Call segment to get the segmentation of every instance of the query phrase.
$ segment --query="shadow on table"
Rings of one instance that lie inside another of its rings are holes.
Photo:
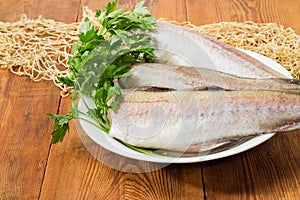
[[[296,187],[299,183],[299,179],[300,153],[294,152],[293,151],[300,142],[298,138],[290,139],[294,136],[296,137],[296,133],[292,136],[293,133],[281,133],[276,135],[268,141],[246,152],[229,157],[203,163],[203,174],[205,187],[207,195],[216,197],[216,194],[223,194],[226,196],[245,196],[254,195],[265,197],[278,195],[278,197],[283,197],[287,195],[299,195],[299,188]],[[287,190],[292,193],[287,194]]]

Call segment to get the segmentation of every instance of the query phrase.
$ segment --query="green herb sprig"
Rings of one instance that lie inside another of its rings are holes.
[[[132,11],[126,11],[123,9],[116,10],[118,0],[108,3],[103,11],[97,10],[95,14],[101,27],[97,30],[90,22],[88,18],[85,19],[79,35],[79,40],[73,45],[72,49],[73,55],[69,59],[71,74],[66,77],[58,77],[61,83],[73,88],[71,99],[75,100],[79,94],[86,96],[92,99],[94,104],[94,108],[89,108],[87,114],[92,118],[98,122],[99,126],[104,132],[108,133],[110,129],[110,124],[108,114],[108,110],[117,110],[120,106],[120,102],[123,96],[122,91],[116,81],[120,78],[129,75],[131,69],[130,65],[139,62],[153,62],[155,58],[154,50],[150,45],[151,39],[147,33],[149,31],[155,31],[155,26],[156,20],[150,13],[150,9],[144,6],[145,0],[143,0],[137,4]],[[78,117],[78,112],[77,108],[74,104],[67,115],[47,114],[52,118],[56,120],[52,134],[52,143],[61,142],[69,128],[69,121]]]

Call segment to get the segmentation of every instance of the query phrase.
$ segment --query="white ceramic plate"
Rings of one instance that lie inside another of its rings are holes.
[[[237,154],[252,148],[266,141],[272,137],[275,133],[270,133],[257,136],[237,146],[227,150],[216,153],[206,155],[189,157],[181,157],[177,158],[165,156],[149,155],[143,154],[135,151],[125,146],[109,136],[96,127],[89,123],[83,120],[79,120],[80,125],[86,134],[95,142],[99,145],[106,149],[119,155],[134,159],[145,161],[153,162],[166,163],[190,163],[199,162],[217,159]],[[286,76],[291,78],[291,76],[282,66],[275,62],[263,56],[253,52],[249,51],[241,50],[243,51],[251,56],[264,63],[271,68],[281,73]],[[80,100],[78,105],[80,111],[85,112],[87,111],[84,105],[82,100]],[[80,116],[86,118],[88,117]]]
[[[83,134],[85,134],[97,144],[106,149],[119,155],[129,158],[145,161],[163,163],[191,163],[217,159],[240,153],[256,146],[264,142],[273,136],[273,133],[265,134],[255,137],[227,150],[220,151],[217,153],[212,153],[205,155],[198,155],[186,157],[173,157],[143,154],[128,148],[119,142],[112,138],[102,131],[84,120],[79,120],[79,124],[83,130]],[[151,36],[153,40],[151,45],[156,49],[157,61],[161,63],[166,63],[190,66],[200,66],[212,69],[216,69],[214,63],[201,46],[193,37],[186,37],[186,35],[180,31],[173,31],[163,28],[158,28],[157,32],[152,34]],[[271,68],[273,68],[287,77],[291,77],[289,73],[281,66],[277,63],[265,57],[253,52],[241,50],[264,63]],[[84,105],[81,98],[78,105],[80,111],[85,112],[88,110]],[[218,70],[222,70],[218,68]]]

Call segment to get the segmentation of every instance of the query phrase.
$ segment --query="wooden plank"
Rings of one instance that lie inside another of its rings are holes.
[[[300,130],[289,133],[278,134],[273,138],[260,146],[242,154],[231,157],[205,163],[203,168],[205,188],[206,194],[208,199],[246,199],[250,198],[259,199],[297,199],[299,196],[300,165],[299,160],[300,156],[297,150],[299,147],[299,138]],[[287,20],[299,17],[300,9],[299,4],[292,6],[286,6],[287,2],[275,1],[245,1],[241,0],[227,1],[216,0],[208,2],[206,1],[197,1],[187,0],[188,20],[195,24],[199,25],[224,21],[240,21],[273,22],[293,27],[297,32],[300,27],[297,23]],[[198,12],[198,16],[194,14]],[[291,3],[296,3],[292,0]],[[283,10],[285,7],[287,11]]]
[[[193,1],[195,0],[186,0],[187,12],[188,18],[190,22],[196,25],[200,25],[220,22],[227,21],[235,21],[242,22],[246,21],[263,22],[273,22],[295,29],[298,34],[300,33],[300,29],[298,25],[300,17],[300,5],[298,1],[292,1],[268,0],[264,1],[256,0],[252,1],[240,0],[234,0],[230,1],[218,0],[209,1],[201,0]]]
[[[71,123],[70,127],[70,131],[66,136],[63,142],[52,146],[50,151],[48,163],[40,199],[102,199],[105,197],[112,199],[116,199],[120,196],[117,181],[119,176],[119,172],[107,167],[93,157],[85,148],[77,134],[74,123]],[[60,113],[63,114],[67,113],[71,103],[69,99],[64,99],[62,100]]]
[[[32,82],[26,77],[21,77],[14,75],[7,70],[1,70],[0,83],[0,108],[1,112],[0,119],[1,120],[0,131],[2,135],[0,139],[1,146],[0,151],[0,199],[38,199],[43,179],[49,152],[50,142],[50,133],[52,129],[53,123],[45,113],[56,113],[57,111],[60,99],[60,90],[50,82],[46,81],[37,83]],[[38,15],[42,15],[47,18],[69,22],[76,20],[76,12],[72,14],[73,10],[78,10],[79,1],[67,1],[63,2],[55,1],[40,1],[36,0],[30,1],[0,1],[0,20],[11,22],[19,20],[24,13],[30,18],[37,18]]]
[[[165,0],[161,1],[153,0],[149,0],[145,2],[145,6],[152,7],[151,11],[152,15],[158,18],[165,18],[170,20],[185,21],[186,21],[187,18],[186,13],[186,9],[184,0],[176,0],[178,1],[170,0]],[[107,2],[111,2],[108,0],[100,1],[91,1],[83,0],[82,3],[83,6],[88,6],[88,8],[93,10],[98,9],[104,9]],[[117,8],[123,8],[130,11],[139,0],[125,1],[127,0],[120,0]]]
[[[255,0],[257,1],[254,1],[253,9],[255,9],[256,14],[258,17],[258,22],[274,22],[284,26],[285,27],[290,27],[294,29],[298,34],[299,36],[300,32],[299,20],[300,18],[300,5],[299,1],[294,1],[292,0],[288,2],[286,1],[275,0],[261,1]]]
[[[37,199],[40,191],[41,184],[44,174],[45,167],[47,160],[50,142],[50,136],[49,134],[51,123],[46,115],[47,112],[56,112],[59,99],[59,90],[47,82],[36,83],[29,81],[27,77],[20,77],[12,74],[7,70],[1,70],[0,83],[0,109],[1,113],[0,118],[1,123],[0,128],[1,135],[0,140],[1,147],[0,150],[0,199]]]
[[[253,189],[252,194],[256,199],[276,199],[294,199],[298,199],[300,195],[300,168],[299,170],[300,162],[300,154],[299,150],[300,142],[300,130],[296,131],[292,131],[284,133],[279,133],[276,135],[269,141],[247,152],[246,151],[246,156],[243,160],[246,167],[246,174],[245,179],[250,181]]]
[[[63,143],[52,146],[41,194],[41,199],[135,199],[145,199],[149,200],[170,199],[189,199],[192,197],[203,198],[202,181],[201,168],[200,164],[184,165],[173,165],[163,169],[146,173],[130,173],[117,171],[101,163],[87,151],[78,136],[73,124],[72,123],[70,132]],[[163,16],[172,18],[184,21],[186,16],[180,12],[185,9],[185,5],[183,1],[177,1],[171,6],[178,6],[177,12],[173,13],[172,7],[165,10],[170,1],[149,1],[148,4],[153,2],[153,13],[157,13],[157,17]],[[61,113],[66,113],[70,103],[67,99],[63,99],[61,106]],[[89,8],[104,8],[104,2],[97,3],[88,1]],[[121,7],[132,8],[133,3],[128,4],[121,0]],[[125,168],[130,169],[135,166],[133,161],[124,165]],[[118,159],[115,154],[111,162]],[[87,2],[83,1],[83,5],[87,5]]]
[[[108,167],[97,160],[87,151],[78,136],[73,123],[70,132],[63,143],[51,147],[48,162],[47,158],[50,145],[50,134],[53,123],[44,113],[48,112],[55,113],[57,109],[59,100],[59,90],[48,82],[36,83],[31,82],[25,77],[18,77],[1,69],[0,84],[0,131],[5,137],[0,138],[1,147],[0,152],[0,199],[37,199],[40,195],[40,199],[204,199],[202,177],[205,182],[206,198],[211,199],[253,198],[262,199],[296,199],[299,195],[299,159],[299,131],[281,134],[276,136],[260,146],[242,154],[218,160],[204,163],[203,178],[201,172],[201,164],[192,164],[172,165],[157,171],[140,174],[135,174],[117,171]],[[274,21],[291,27],[300,32],[298,21],[300,13],[298,2],[294,1],[287,2],[275,1],[226,1],[216,0],[211,2],[186,0],[186,4],[182,1],[167,0],[163,1],[149,0],[146,4],[155,6],[152,11],[156,17],[166,17],[173,20],[182,21],[187,20],[185,6],[187,6],[189,19],[196,24],[202,24],[230,20],[239,21],[252,20],[260,22]],[[36,17],[40,14],[60,21],[71,22],[76,21],[80,4],[78,0],[62,2],[54,1],[39,1],[0,1],[0,19],[4,21],[13,21],[18,20],[22,13],[27,13],[30,18]],[[66,113],[70,104],[69,100],[63,99],[60,113]],[[134,3],[121,0],[121,6],[131,8]],[[94,4],[95,8],[104,7],[107,1],[100,1]],[[134,166],[134,162],[123,166],[129,169]],[[81,1],[89,6],[92,1]],[[280,12],[280,8],[287,9]],[[44,176],[45,165],[47,170]]]
[[[297,199],[299,196],[300,187],[299,183],[300,177],[299,168],[300,164],[299,160],[300,156],[297,150],[299,146],[299,131],[293,131],[295,132],[284,133],[280,133],[268,141],[255,148],[241,154],[222,159],[215,161],[205,162],[203,168],[205,188],[207,199],[247,199],[251,198],[256,199]]]
[[[243,153],[238,155],[233,156],[226,158],[224,158],[214,161],[205,162],[203,165],[203,176],[205,187],[205,194],[207,199],[245,199],[245,198],[249,192],[250,186],[249,188],[249,183],[245,178],[244,165],[243,167],[242,157]]]
[[[23,0],[19,1],[15,0],[9,1],[0,1],[0,17],[1,21],[7,21],[11,22],[16,21],[20,19],[22,15],[26,14],[29,19],[36,19],[40,15],[45,18],[63,22],[67,23],[71,23],[76,21],[77,15],[80,8],[80,1],[78,0],[63,1],[53,0],[42,0],[44,1],[34,0],[29,1]]]

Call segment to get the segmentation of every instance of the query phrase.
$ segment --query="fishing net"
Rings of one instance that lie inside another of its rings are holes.
[[[28,75],[32,81],[50,80],[61,89],[62,96],[68,95],[69,88],[59,82],[57,77],[66,76],[70,73],[68,59],[71,54],[71,48],[73,43],[77,41],[80,27],[80,23],[75,22],[68,24],[47,19],[40,17],[34,20],[29,19],[24,15],[19,21],[11,23],[0,22],[0,68],[8,69],[13,73],[19,75]],[[188,27],[222,41],[232,46],[256,52],[276,61],[289,71],[294,78],[300,78],[300,38],[293,29],[284,27],[275,23],[233,22],[224,22],[199,26],[194,25],[188,22],[181,23],[170,21],[169,22]],[[96,20],[94,17],[94,12],[85,7],[83,10],[83,18],[88,17],[92,23],[96,24]]]
[[[61,76],[65,76],[69,73],[68,62],[68,58],[71,54],[71,45],[77,40],[79,31],[78,32],[79,23],[67,24],[47,19],[39,18],[34,20],[30,20],[24,15],[19,21],[11,23],[0,22],[0,67],[3,68],[8,69],[13,73],[19,75],[25,75],[29,76],[31,80],[35,81],[48,80],[52,80],[56,86],[60,88],[63,94],[67,94],[67,89],[65,85],[60,84],[57,77]]]
[[[282,65],[285,69],[291,73],[294,78],[300,78],[300,36],[296,34],[292,28],[285,28],[281,25],[274,23],[256,23],[249,21],[244,23],[236,22],[223,22],[214,24],[210,24],[201,26],[196,26],[189,23],[185,23],[185,25],[194,29],[202,33],[206,34],[234,47],[240,48],[252,51],[258,53],[267,57],[277,62]]]

